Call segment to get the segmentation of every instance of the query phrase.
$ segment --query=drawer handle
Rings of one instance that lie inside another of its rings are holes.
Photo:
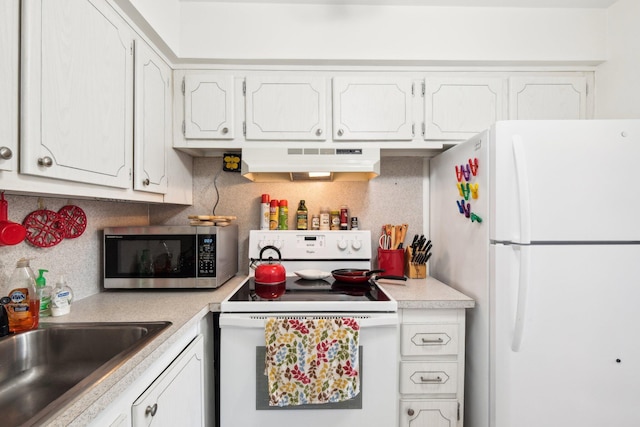
[[[422,338],[422,343],[425,344],[441,344],[445,341],[441,338],[433,339],[428,339]]]
[[[442,383],[443,381],[443,379],[439,376],[434,379],[422,377],[420,377],[421,382],[426,383]]]

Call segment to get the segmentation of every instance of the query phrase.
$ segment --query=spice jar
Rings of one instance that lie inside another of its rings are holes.
[[[340,211],[336,210],[331,210],[330,213],[330,229],[333,230],[340,230]]]

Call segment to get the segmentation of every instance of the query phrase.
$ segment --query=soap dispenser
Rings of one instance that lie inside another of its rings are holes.
[[[38,297],[40,301],[40,317],[45,317],[51,315],[50,306],[52,290],[52,287],[46,285],[46,278],[44,277],[44,273],[49,271],[45,269],[38,269],[39,274],[36,280],[36,292]]]
[[[64,275],[59,279],[54,288],[51,295],[50,310],[53,317],[61,316],[70,313],[71,305],[73,298],[73,293],[70,287],[66,283],[66,279]]]

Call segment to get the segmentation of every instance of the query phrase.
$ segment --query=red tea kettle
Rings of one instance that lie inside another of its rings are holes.
[[[281,252],[274,246],[266,246],[260,250],[260,260],[261,264],[256,267],[254,276],[255,284],[255,292],[259,297],[267,299],[274,299],[278,298],[284,294],[286,289],[286,268],[280,263],[281,257]],[[270,255],[266,263],[263,263],[263,253],[267,250],[272,250],[276,252],[278,256],[278,262],[274,263],[274,258]]]

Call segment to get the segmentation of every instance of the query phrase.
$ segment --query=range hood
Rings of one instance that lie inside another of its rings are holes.
[[[326,181],[367,181],[379,175],[380,171],[380,148],[308,148],[270,147],[268,148],[246,148],[242,150],[241,161],[241,174],[254,182]]]

